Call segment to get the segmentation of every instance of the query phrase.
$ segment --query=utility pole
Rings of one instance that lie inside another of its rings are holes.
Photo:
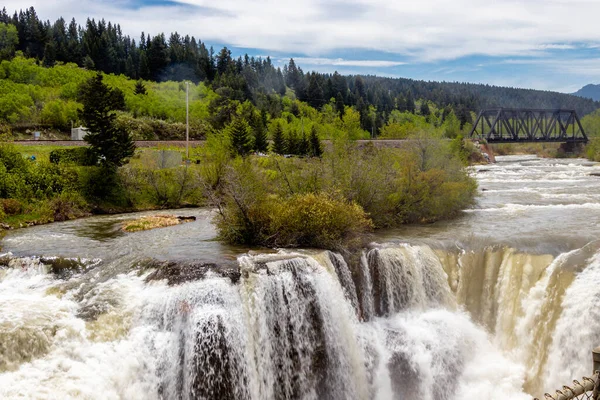
[[[186,81],[186,162],[189,161],[189,81]]]

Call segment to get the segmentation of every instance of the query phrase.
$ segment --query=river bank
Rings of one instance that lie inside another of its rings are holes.
[[[341,247],[360,242],[362,237],[373,229],[414,222],[429,222],[452,217],[471,202],[475,194],[475,185],[463,167],[470,153],[461,140],[451,142],[424,136],[405,142],[401,148],[379,147],[346,139],[333,142],[326,149],[322,157],[285,157],[274,155],[234,156],[227,135],[213,135],[203,146],[190,150],[191,163],[181,165],[181,151],[140,149],[126,166],[110,172],[95,166],[77,165],[78,149],[45,151],[25,160],[16,148],[6,143],[2,149],[7,186],[0,188],[1,221],[8,227],[21,227],[100,214],[195,206],[212,206],[218,210],[216,217],[221,239],[229,242],[272,247]],[[324,218],[309,218],[316,212]],[[20,151],[29,152],[30,148],[24,147]]]
[[[409,396],[427,400],[476,398],[489,399],[528,399],[590,374],[589,351],[600,342],[596,311],[600,226],[589,223],[600,211],[600,180],[593,175],[600,167],[585,160],[541,159],[534,156],[499,157],[498,164],[472,167],[481,191],[477,203],[452,220],[376,231],[372,244],[349,257],[329,251],[305,249],[270,251],[265,249],[223,244],[213,223],[214,209],[191,209],[177,213],[196,217],[196,222],[159,229],[130,233],[121,230],[123,222],[135,215],[98,216],[7,232],[2,243],[11,254],[10,267],[0,267],[0,318],[11,321],[8,331],[0,328],[1,343],[10,343],[11,353],[0,353],[0,395],[9,398],[14,395],[77,398],[102,391],[106,398],[143,398],[213,396],[248,399],[274,398],[391,399]],[[42,261],[50,256],[97,261],[69,277],[60,278]],[[111,373],[115,359],[120,361],[120,371]],[[38,385],[30,385],[32,378],[44,376]],[[26,340],[36,346],[21,346]]]

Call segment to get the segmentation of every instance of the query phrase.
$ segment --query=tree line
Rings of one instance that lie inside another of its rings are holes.
[[[553,92],[454,82],[429,82],[410,79],[355,75],[344,76],[336,72],[332,74],[304,71],[292,59],[280,69],[270,59],[246,55],[235,58],[226,46],[218,51],[195,37],[174,32],[168,36],[163,33],[153,36],[142,32],[138,40],[123,34],[120,25],[102,20],[88,19],[83,27],[72,18],[69,23],[62,17],[53,23],[39,19],[34,7],[9,15],[5,8],[0,13],[0,59],[11,59],[18,51],[48,67],[60,63],[74,63],[86,69],[157,82],[190,80],[196,83],[203,82],[221,97],[211,108],[211,124],[220,129],[232,121],[227,110],[236,107],[230,103],[250,101],[260,110],[266,110],[270,115],[276,114],[280,96],[289,88],[293,90],[297,99],[317,109],[332,103],[339,116],[343,118],[347,105],[359,112],[361,128],[374,136],[378,135],[387,124],[393,111],[397,111],[428,116],[430,102],[441,110],[441,121],[451,112],[457,117],[461,128],[472,121],[474,113],[481,108],[498,107],[573,108],[583,116],[600,107],[600,103],[570,95]]]

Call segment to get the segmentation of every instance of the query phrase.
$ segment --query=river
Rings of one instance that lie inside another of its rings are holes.
[[[226,246],[216,240],[209,209],[176,210],[176,214],[197,216],[196,222],[144,232],[124,233],[119,227],[133,215],[103,216],[10,231],[1,243],[6,254],[0,256],[0,398],[5,399],[413,399],[437,400],[482,399],[529,399],[591,374],[590,350],[600,344],[600,188],[600,165],[579,159],[540,159],[534,156],[499,156],[497,164],[473,167],[481,191],[476,206],[452,221],[379,232],[365,251],[347,256],[316,250],[274,251]]]

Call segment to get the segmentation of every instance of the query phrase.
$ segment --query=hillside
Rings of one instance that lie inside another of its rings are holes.
[[[276,66],[269,57],[265,58],[246,56],[235,58],[226,46],[217,52],[192,36],[172,33],[167,37],[163,32],[153,37],[142,33],[138,41],[122,33],[118,24],[90,19],[81,27],[73,18],[68,24],[63,17],[52,23],[40,19],[32,7],[9,16],[5,9],[0,12],[0,35],[6,38],[0,59],[4,59],[0,74],[0,93],[8,97],[0,102],[0,120],[16,128],[33,125],[66,131],[72,122],[77,123],[77,86],[96,70],[110,75],[109,82],[125,91],[128,99],[125,120],[140,137],[171,139],[181,137],[184,119],[181,94],[184,80],[194,82],[193,133],[201,138],[208,132],[223,129],[246,101],[266,120],[282,119],[282,124],[291,124],[299,131],[303,131],[303,121],[319,125],[322,136],[331,137],[334,130],[324,127],[337,119],[338,129],[351,129],[355,112],[358,125],[350,136],[365,137],[374,136],[403,137],[427,126],[439,130],[449,117],[450,126],[458,121],[458,129],[450,128],[451,136],[467,130],[480,108],[498,107],[573,108],[582,116],[599,109],[600,103],[586,98],[554,92],[455,82],[430,82],[401,78],[387,78],[372,76],[346,76],[303,71],[292,59],[282,67]],[[136,80],[149,89],[147,98],[134,92]]]
[[[600,101],[600,85],[593,84],[589,84],[572,94],[583,98],[591,99],[595,101]]]

